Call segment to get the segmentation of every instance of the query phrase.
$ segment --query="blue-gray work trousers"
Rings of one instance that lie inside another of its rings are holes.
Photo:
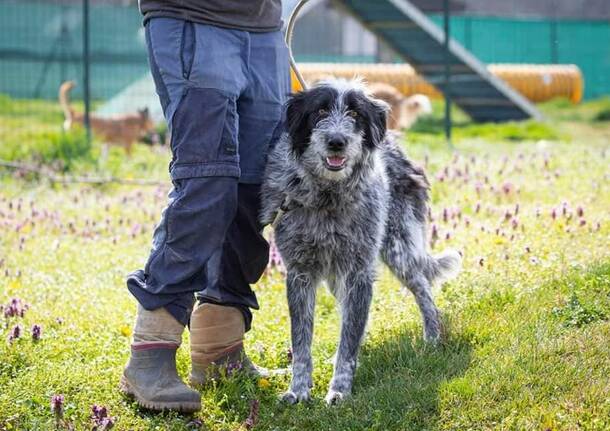
[[[164,307],[180,322],[187,325],[196,295],[200,301],[235,306],[243,311],[248,329],[252,318],[250,308],[258,309],[258,302],[250,286],[260,278],[268,261],[268,247],[258,220],[260,185],[269,148],[282,132],[283,105],[290,90],[288,55],[282,32],[256,33],[229,29],[168,18],[153,18],[146,23],[145,30],[150,66],[171,136],[172,159],[170,165],[170,173],[173,184],[168,204],[154,233],[152,250],[144,269],[132,273],[127,280],[127,287],[144,308],[150,310]]]

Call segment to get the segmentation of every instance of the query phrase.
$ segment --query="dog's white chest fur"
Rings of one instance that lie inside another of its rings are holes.
[[[386,176],[381,158],[376,158],[367,176],[361,182],[343,190],[340,186],[333,190],[321,190],[301,205],[296,206],[285,214],[277,229],[276,237],[280,251],[284,256],[298,258],[290,261],[307,262],[307,267],[316,267],[320,275],[325,279],[333,279],[353,270],[357,270],[358,266],[376,258],[385,228],[389,195]],[[366,247],[358,246],[365,243]]]

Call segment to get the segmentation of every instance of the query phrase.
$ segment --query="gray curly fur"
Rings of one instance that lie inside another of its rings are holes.
[[[262,223],[272,223],[281,205],[288,206],[275,227],[275,240],[287,268],[287,294],[290,314],[293,357],[293,374],[290,389],[282,397],[291,403],[309,399],[312,377],[311,349],[316,288],[324,280],[339,302],[342,317],[341,334],[332,378],[326,399],[328,403],[335,403],[351,393],[358,352],[367,322],[378,256],[413,294],[422,315],[425,339],[435,343],[441,335],[439,313],[431,295],[431,283],[457,274],[462,263],[458,252],[448,251],[439,256],[430,256],[426,247],[429,184],[423,170],[410,162],[398,146],[385,133],[387,106],[369,96],[360,82],[325,81],[310,90],[291,97],[287,107],[288,131],[270,153],[262,193]],[[337,170],[328,165],[329,156],[345,157],[343,168]]]

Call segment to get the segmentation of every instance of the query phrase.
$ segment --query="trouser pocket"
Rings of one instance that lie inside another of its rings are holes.
[[[196,177],[217,176],[239,177],[239,161],[237,153],[237,119],[235,99],[221,91],[209,88],[188,88],[181,101],[173,117],[171,146],[173,154],[173,162],[170,171],[173,180]]]
[[[190,76],[195,56],[196,43],[195,32],[195,25],[191,22],[185,21],[184,24],[181,43],[181,62],[183,79],[184,78],[188,80]]]

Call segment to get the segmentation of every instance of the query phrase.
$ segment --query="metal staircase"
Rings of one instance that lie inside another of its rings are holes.
[[[334,4],[353,16],[378,37],[387,44],[429,82],[443,92],[445,85],[444,73],[445,63],[444,32],[409,1],[405,0],[333,0]],[[453,101],[474,120],[482,122],[489,121],[499,122],[532,118],[540,119],[541,115],[527,99],[510,87],[505,82],[489,73],[484,64],[452,38],[449,44],[451,73],[450,92]]]

